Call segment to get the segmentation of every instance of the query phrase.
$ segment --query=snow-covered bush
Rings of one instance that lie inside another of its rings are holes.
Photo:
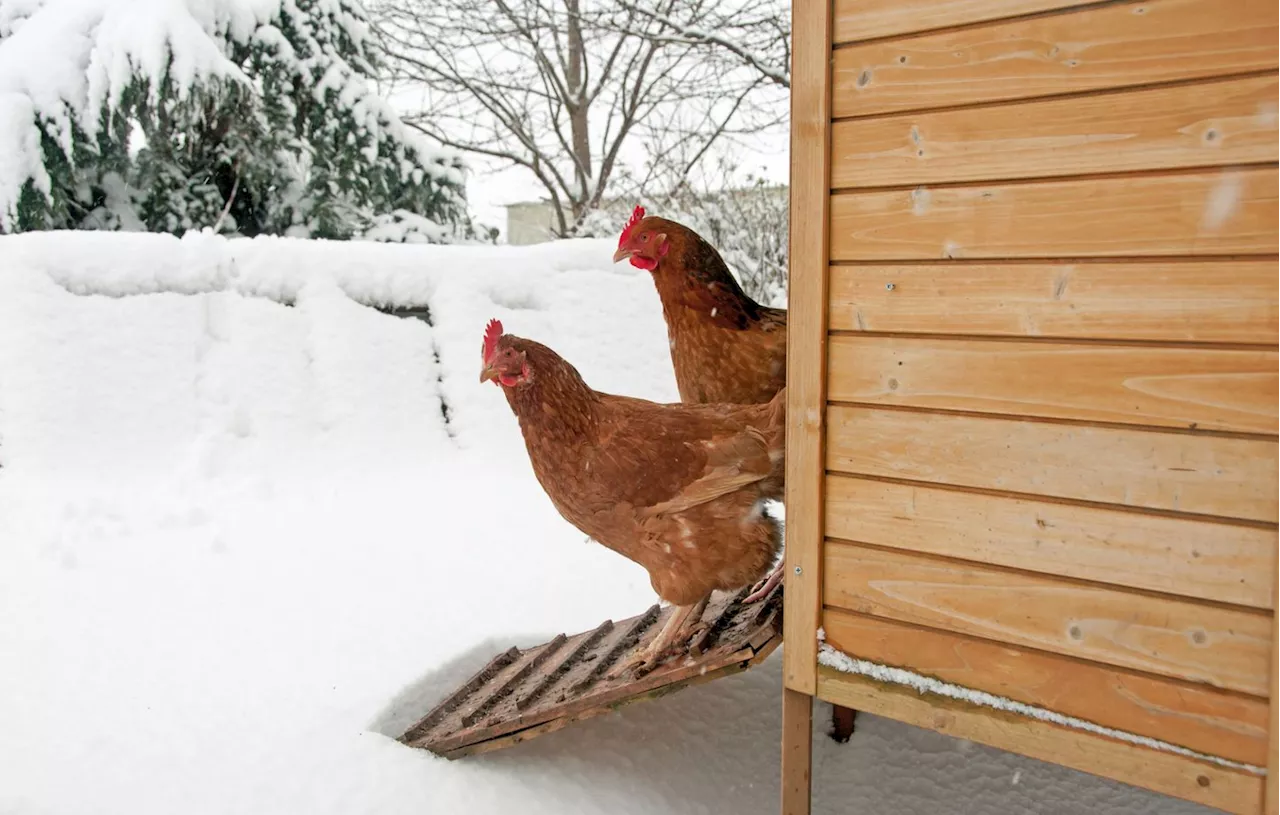
[[[442,241],[470,234],[461,158],[435,148],[407,129],[369,83],[376,67],[365,11],[355,0],[0,0],[0,232],[63,228],[152,230],[177,233],[209,226],[226,233]]]
[[[710,193],[696,193],[687,188],[665,195],[640,195],[634,202],[620,197],[610,199],[602,208],[587,214],[576,233],[584,237],[617,237],[636,203],[644,205],[648,213],[677,221],[694,230],[717,249],[747,294],[762,304],[773,306],[785,306],[787,295],[789,197],[787,187],[749,176],[745,184]]]

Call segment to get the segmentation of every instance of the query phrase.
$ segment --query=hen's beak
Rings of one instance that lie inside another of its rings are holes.
[[[613,262],[616,263],[622,260],[627,259],[633,256],[634,252],[630,248],[619,247],[613,256]]]
[[[482,368],[480,375],[480,383],[484,383],[490,380],[498,378],[498,372],[491,367],[487,365]]]

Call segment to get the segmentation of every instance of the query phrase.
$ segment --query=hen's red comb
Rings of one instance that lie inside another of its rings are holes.
[[[620,237],[619,242],[619,247],[627,240],[632,229],[639,221],[645,217],[645,209],[641,206],[637,205],[634,210],[629,220],[625,225]]]
[[[490,320],[486,327],[482,349],[483,361],[488,363],[496,351],[497,342],[503,334],[503,327],[500,321],[495,318]]]

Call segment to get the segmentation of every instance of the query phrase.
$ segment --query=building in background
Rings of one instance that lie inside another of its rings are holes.
[[[506,240],[509,245],[528,245],[554,240],[556,219],[554,207],[548,199],[536,200],[505,205],[506,215]],[[729,204],[732,210],[743,212],[753,203],[762,203],[767,199],[775,206],[780,205],[785,212],[789,191],[788,185],[761,184],[700,196],[699,200],[705,202],[722,201]],[[617,199],[609,199],[602,203],[602,208],[608,208],[613,204],[619,203]]]
[[[522,202],[506,205],[506,227],[507,243],[511,245],[526,245],[544,242],[554,239],[555,210],[548,200]]]

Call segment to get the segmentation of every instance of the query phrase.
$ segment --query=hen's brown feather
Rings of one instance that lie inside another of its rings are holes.
[[[781,499],[784,422],[784,397],[759,405],[705,404],[660,404],[590,390],[573,366],[539,343],[507,335],[501,339],[524,354],[529,366],[529,382],[503,389],[519,422],[536,476],[561,515],[592,538],[645,567],[654,589],[664,599],[681,606],[696,602],[716,590],[732,590],[751,584],[766,573],[780,546],[778,523],[763,512],[764,499]]]
[[[785,386],[787,311],[759,305],[743,291],[714,247],[689,228],[663,218],[645,218],[636,228],[650,229],[664,235],[669,247],[652,272],[667,323],[671,355],[682,402],[727,402],[750,404],[767,402]]]

